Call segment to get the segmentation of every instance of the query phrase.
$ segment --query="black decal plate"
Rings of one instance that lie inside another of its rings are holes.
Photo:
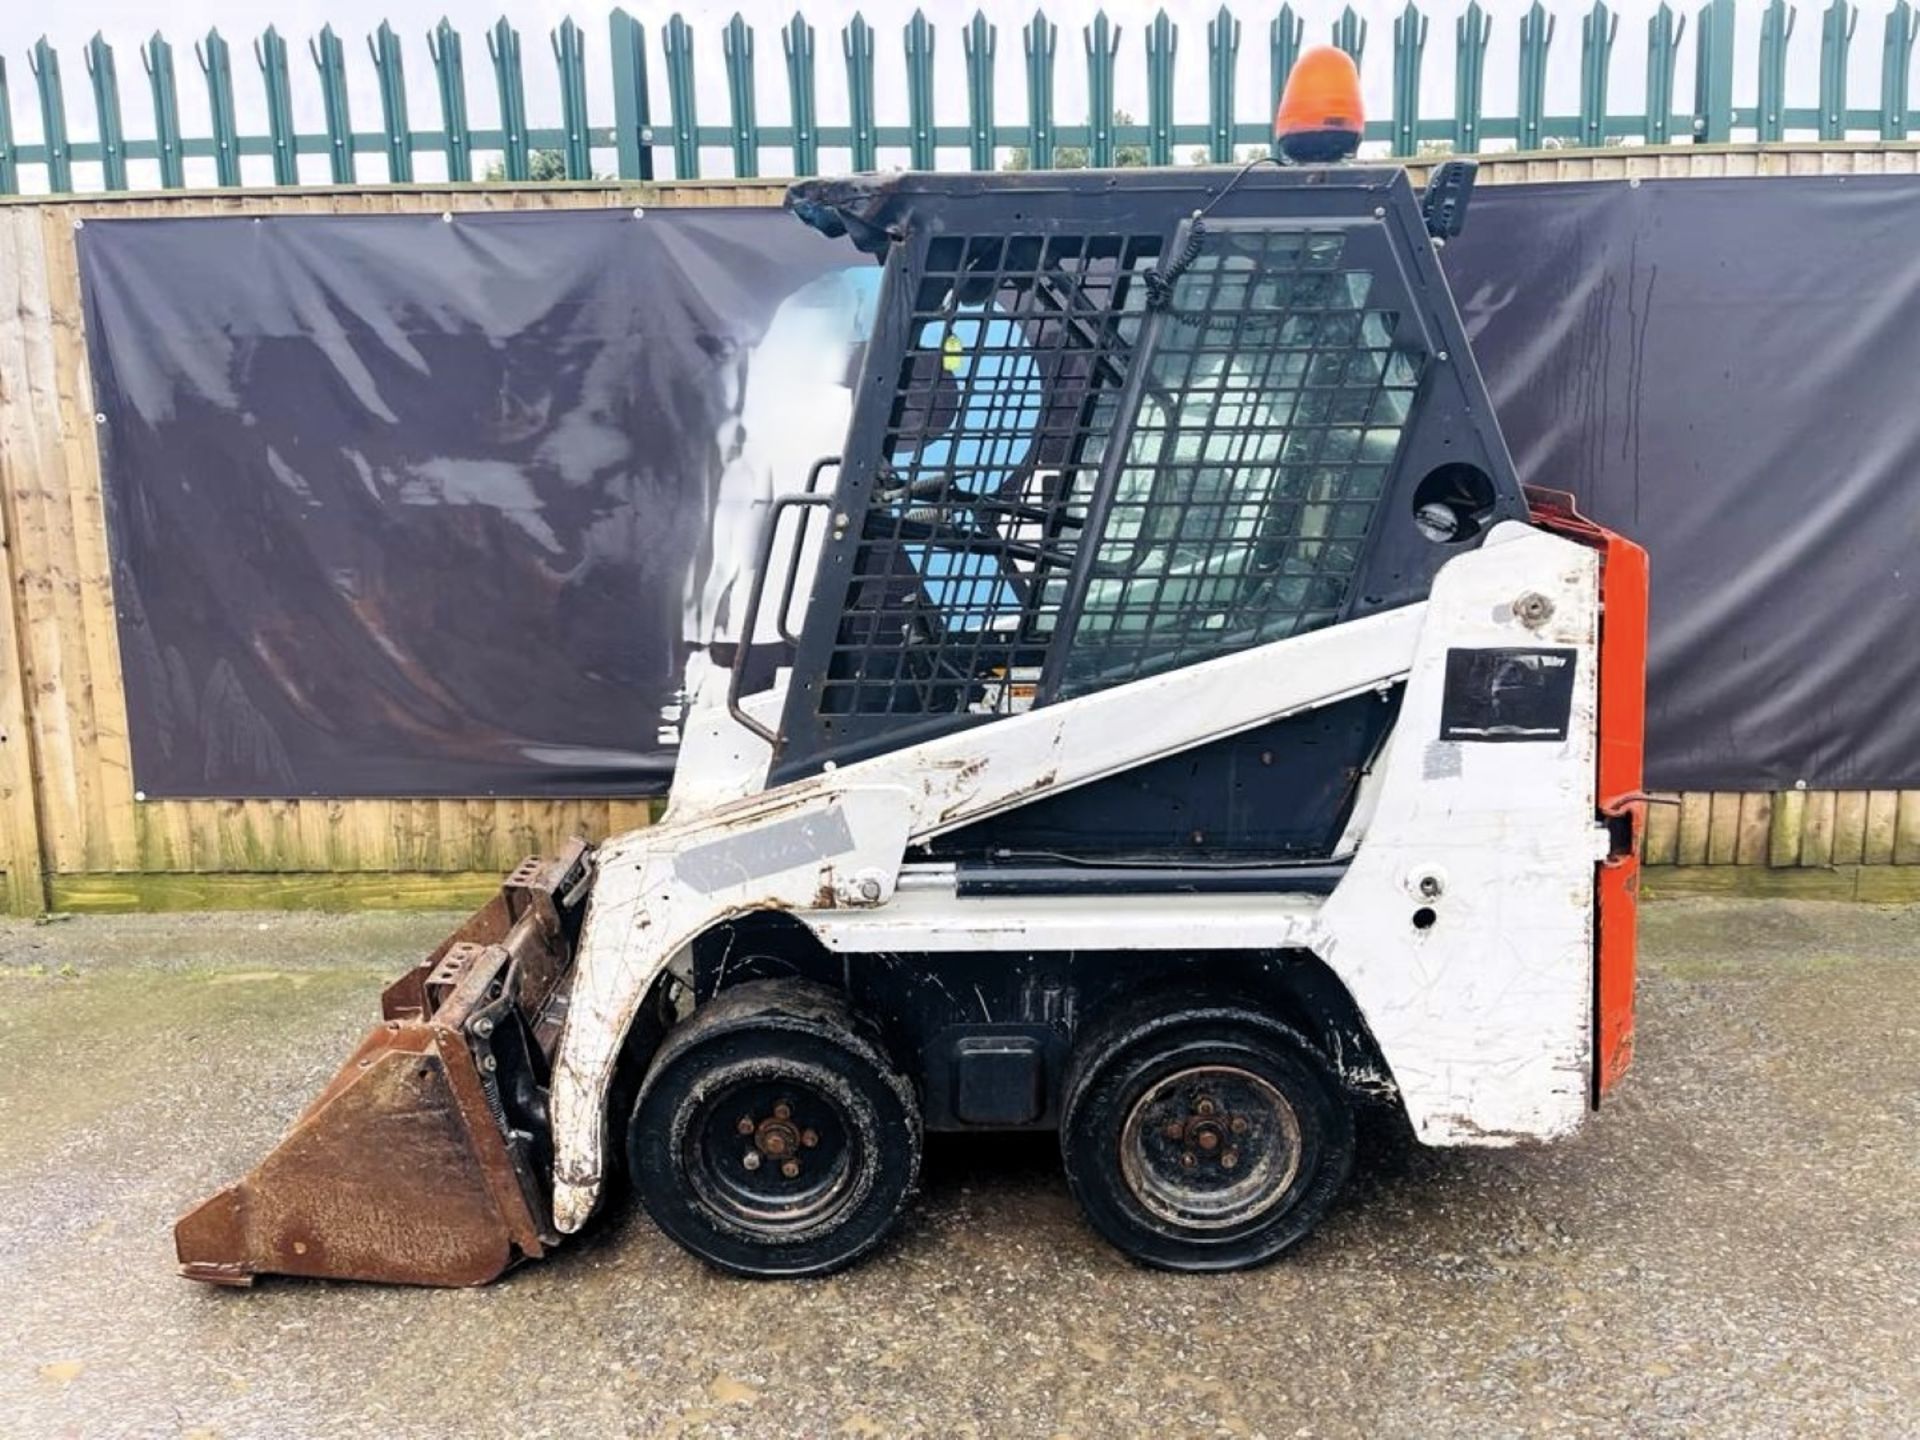
[[[1442,740],[1482,742],[1564,741],[1568,735],[1577,653],[1573,648],[1455,648],[1448,651],[1440,734]]]

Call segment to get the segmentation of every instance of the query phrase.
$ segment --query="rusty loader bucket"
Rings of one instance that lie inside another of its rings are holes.
[[[559,857],[523,861],[493,898],[427,959],[383,992],[381,1022],[262,1163],[179,1220],[174,1236],[183,1275],[216,1284],[245,1285],[263,1273],[450,1286],[480,1284],[556,1243],[548,1211],[549,1130],[545,1108],[549,1068],[565,1014],[575,944],[592,875],[589,849],[576,840]]]

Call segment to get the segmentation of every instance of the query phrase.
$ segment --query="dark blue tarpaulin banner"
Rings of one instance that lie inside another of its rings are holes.
[[[758,506],[836,448],[849,367],[849,320],[871,296],[872,262],[770,210],[617,210],[474,215],[91,221],[79,237],[137,787],[154,796],[573,795],[664,790],[673,759],[656,732],[692,666],[733,641]],[[1920,508],[1919,182],[1858,176],[1525,186],[1484,189],[1444,259],[1523,479],[1576,493],[1589,513],[1648,545],[1654,577],[1648,772],[1653,785],[1695,789],[1920,787],[1920,728],[1908,719],[1920,652],[1906,637]]]

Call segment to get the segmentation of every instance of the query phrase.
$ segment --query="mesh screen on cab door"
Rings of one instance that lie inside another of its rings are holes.
[[[1392,347],[1396,315],[1368,306],[1373,274],[1342,264],[1346,237],[1338,230],[1237,226],[1205,230],[1157,328],[1140,401],[1129,431],[1065,662],[1063,693],[1082,693],[1330,624],[1340,615],[1420,379],[1418,359]]]
[[[1057,628],[1070,630],[1057,671],[1061,694],[1084,693],[1333,622],[1343,605],[1419,379],[1417,360],[1392,349],[1395,315],[1368,307],[1372,273],[1343,264],[1343,231],[1241,224],[1204,231],[1160,312],[1149,308],[1146,278],[1160,262],[1155,237],[934,237],[917,288],[876,484],[820,701],[820,713],[1007,713],[1032,704]]]

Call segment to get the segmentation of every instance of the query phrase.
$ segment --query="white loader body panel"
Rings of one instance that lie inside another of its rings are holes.
[[[606,1158],[607,1093],[626,1032],[652,988],[707,928],[756,909],[788,911],[836,951],[1308,949],[1349,988],[1386,1061],[1415,1132],[1431,1144],[1509,1144],[1568,1132],[1585,1112],[1591,1076],[1594,864],[1607,850],[1594,810],[1598,568],[1596,552],[1539,530],[1509,523],[1442,568],[1428,600],[994,721],[763,792],[701,805],[677,786],[667,821],[602,845],[552,1090],[555,1224],[577,1231],[598,1204]],[[1003,810],[1298,712],[1405,680],[1398,723],[1348,831],[1352,863],[1330,895],[958,898],[938,868],[909,866],[909,846]],[[1574,652],[1573,704],[1564,741],[1514,744],[1439,739],[1449,649],[1550,646]],[[746,772],[702,795],[740,794],[764,782],[765,752],[744,743],[732,752]]]

